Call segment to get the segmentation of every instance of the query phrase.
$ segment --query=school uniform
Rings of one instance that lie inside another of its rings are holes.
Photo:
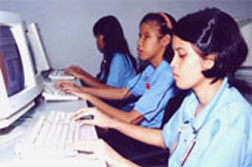
[[[175,140],[177,144],[169,159],[169,166],[174,167],[203,167],[251,167],[252,155],[252,109],[250,105],[238,91],[235,87],[230,87],[226,77],[219,90],[211,101],[199,114],[196,118],[194,116],[198,102],[197,98],[193,92],[192,92],[186,97],[181,106],[172,118],[164,127],[162,131],[163,139],[167,147],[169,149]]]
[[[135,104],[133,108],[144,116],[144,120],[140,122],[140,126],[148,127],[153,128],[159,128],[161,124],[164,112],[164,109],[168,101],[176,92],[174,85],[174,80],[172,74],[172,70],[170,66],[167,61],[163,60],[156,69],[151,65],[147,66],[146,69],[131,80],[129,82],[126,87],[135,97],[141,96]]]
[[[121,88],[126,86],[129,80],[131,80],[136,74],[136,72],[130,59],[127,55],[120,53],[114,53],[110,66],[110,68],[106,83],[104,84],[117,88]],[[120,105],[123,103],[121,100],[107,100],[103,99],[103,101],[114,107],[119,109],[123,109],[123,106]],[[102,72],[99,78],[97,78],[101,81],[104,79],[104,75],[105,71],[102,71]],[[91,108],[92,104],[88,104]]]
[[[131,61],[129,57],[121,53],[115,53],[113,56],[113,58],[110,65],[110,69],[106,84],[107,85],[118,88],[125,87],[129,80],[133,78],[136,75],[135,70]],[[102,80],[104,76],[104,71],[102,71],[101,76],[99,79]]]

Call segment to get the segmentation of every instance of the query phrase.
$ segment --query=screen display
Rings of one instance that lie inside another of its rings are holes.
[[[13,35],[9,26],[0,26],[0,61],[1,69],[5,83],[8,95],[9,96],[11,96],[19,92],[24,89],[24,73],[21,59],[19,51]]]

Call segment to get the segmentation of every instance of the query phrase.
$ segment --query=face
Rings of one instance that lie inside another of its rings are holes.
[[[158,31],[156,26],[155,26],[150,23],[142,23],[140,26],[140,30],[137,49],[139,58],[143,61],[150,61],[156,57],[157,55],[162,54],[161,49],[163,47],[160,41],[161,37],[160,39],[161,36]]]
[[[204,59],[193,49],[193,45],[190,43],[183,40],[176,36],[174,36],[173,39],[173,47],[175,54],[173,59],[171,63],[171,65],[173,69],[173,76],[176,82],[177,87],[181,88],[182,89],[195,89],[203,83],[206,79],[202,72],[203,71],[209,69],[213,65],[209,63],[210,61],[204,58]]]
[[[96,42],[98,49],[102,52],[103,52],[105,44],[103,38],[104,40],[104,35],[100,34],[96,36]]]

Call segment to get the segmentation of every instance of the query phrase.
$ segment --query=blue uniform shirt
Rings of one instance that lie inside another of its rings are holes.
[[[194,116],[198,102],[198,101],[194,93],[192,92],[186,97],[181,106],[168,123],[164,127],[163,132],[162,130],[163,140],[169,149],[175,140],[177,145],[170,156],[169,162],[169,166],[174,167],[179,167],[184,163],[183,167],[251,167],[252,155],[252,116],[251,114],[252,110],[250,105],[238,91],[235,87],[230,87],[226,77],[222,85],[212,100],[201,112],[196,118]]]
[[[124,55],[121,53],[115,53],[111,62],[110,69],[106,84],[107,85],[119,88],[124,87],[125,87],[129,80],[133,78],[135,75],[136,74],[132,63],[129,57]],[[100,78],[102,78],[104,77],[104,73],[103,71]]]
[[[134,109],[143,115],[144,115],[144,120],[140,124],[140,126],[155,128],[159,128],[162,122],[163,115],[164,113],[164,109],[168,101],[175,93],[175,89],[173,85],[174,82],[172,74],[172,70],[169,64],[164,59],[155,70],[152,65],[147,66],[146,69],[131,80],[129,82],[127,85],[127,89],[135,96],[141,96],[139,100],[135,104]]]

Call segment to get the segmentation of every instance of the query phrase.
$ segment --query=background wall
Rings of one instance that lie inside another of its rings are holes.
[[[177,19],[186,14],[207,7],[217,7],[229,13],[235,18],[244,19],[252,18],[252,0],[167,0],[0,0],[0,10],[15,12],[20,13],[27,23],[36,22],[39,24],[44,43],[51,63],[54,68],[65,68],[72,64],[78,65],[90,72],[92,74],[96,74],[99,70],[99,66],[101,59],[101,55],[96,47],[95,40],[92,33],[92,28],[95,22],[101,17],[105,15],[115,15],[121,22],[125,32],[132,53],[136,56],[136,44],[138,37],[138,25],[141,19],[146,13],[151,12],[164,11],[170,13]]]

